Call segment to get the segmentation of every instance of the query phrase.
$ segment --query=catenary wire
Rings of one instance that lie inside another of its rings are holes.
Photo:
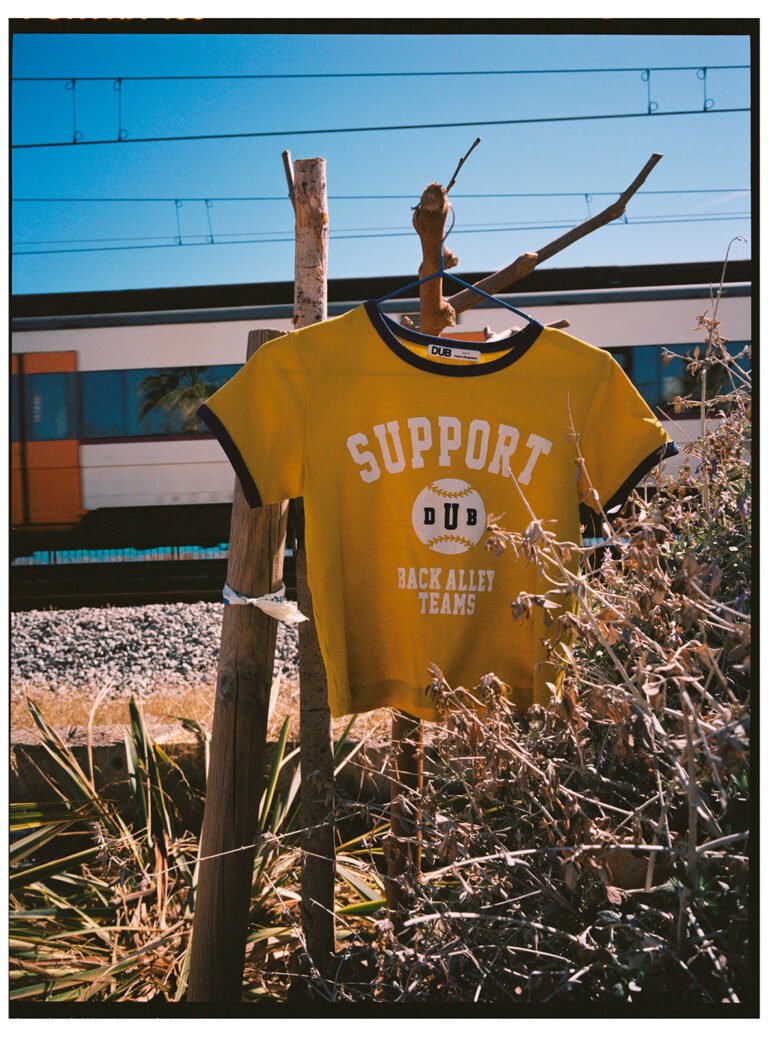
[[[264,202],[285,202],[287,194],[269,196],[180,196],[52,197],[45,196],[37,197],[23,196],[12,198],[11,202],[38,203],[82,203],[185,202]],[[567,192],[487,192],[473,193],[451,192],[451,197],[479,199],[490,198],[544,198],[577,197],[583,199],[587,194],[590,198],[620,196],[622,191],[571,191]],[[751,188],[681,188],[675,189],[642,189],[636,192],[635,197],[643,195],[713,194],[726,193],[746,194],[751,193]],[[328,194],[328,200],[413,200],[414,194]]]
[[[145,241],[177,241],[178,235],[155,234],[138,236],[88,237],[61,239],[17,240],[16,246],[64,244],[88,244],[100,242]],[[467,232],[481,228],[489,230],[545,229],[551,225],[559,228],[565,218],[561,216],[550,220],[472,222],[464,224],[459,232]],[[658,219],[695,221],[699,219],[706,219],[713,215],[723,218],[750,218],[750,213],[746,211],[728,211],[717,213],[680,213],[646,214],[633,217],[631,222],[640,223]],[[262,236],[289,234],[289,228],[259,231],[255,230],[237,232],[195,233],[186,233],[182,236],[187,239],[199,238],[208,240],[214,236],[216,240],[233,239],[255,235]],[[334,229],[333,235],[398,231],[404,230],[403,225],[391,226],[339,227]],[[577,224],[581,217],[575,216],[570,219],[571,224]]]
[[[162,81],[208,81],[290,79],[387,78],[519,75],[586,74],[603,73],[647,73],[666,71],[694,71],[745,70],[751,67],[747,64],[726,64],[718,65],[660,66],[536,69],[405,71],[375,72],[306,73],[193,74],[130,76],[123,75],[101,76],[12,76],[12,82],[72,82],[89,81],[93,82]]]
[[[207,134],[192,134],[146,137],[126,137],[119,139],[107,139],[27,143],[10,145],[12,150],[118,145],[145,143],[266,138],[317,135],[326,135],[488,126],[501,126],[601,121],[623,119],[676,117],[681,116],[743,113],[752,111],[749,106],[741,107],[645,112],[611,113],[584,115],[537,117],[515,119],[487,120],[480,119],[434,123],[401,124],[351,127],[334,127],[315,129],[276,130]]]
[[[163,244],[151,244],[76,248],[12,251],[13,256],[69,254],[74,253],[124,251],[146,249],[170,248],[211,247],[217,246],[285,243],[294,242],[294,236],[252,239],[232,241],[208,240],[208,235],[197,235],[205,238],[205,241],[190,241],[179,243],[174,235],[174,241]],[[727,215],[645,219],[640,217],[625,221],[620,219],[605,226],[611,227],[660,225],[696,222],[721,222],[735,219],[737,217]],[[479,230],[456,229],[451,234],[487,233],[544,230],[569,229],[573,226],[572,222],[558,224],[549,224],[536,226],[483,228]],[[382,233],[352,233],[344,235],[331,234],[331,240],[341,241],[367,239],[377,239],[412,236],[413,230],[405,230]]]

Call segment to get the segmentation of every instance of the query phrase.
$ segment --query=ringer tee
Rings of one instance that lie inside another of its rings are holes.
[[[327,672],[330,710],[335,717],[390,705],[429,721],[438,717],[428,691],[430,663],[438,664],[450,685],[470,688],[491,671],[507,684],[520,708],[547,702],[558,672],[545,659],[544,639],[553,636],[540,607],[515,620],[509,607],[521,592],[540,594],[550,588],[534,563],[486,550],[486,523],[494,515],[505,529],[525,531],[533,514],[562,540],[580,541],[580,505],[596,513],[614,508],[655,464],[678,449],[611,355],[564,332],[532,323],[511,337],[490,343],[461,342],[405,330],[369,302],[344,314],[268,342],[198,410],[227,453],[252,508],[303,495],[305,503],[307,563],[318,637]],[[594,500],[583,476],[584,466],[600,503]]]

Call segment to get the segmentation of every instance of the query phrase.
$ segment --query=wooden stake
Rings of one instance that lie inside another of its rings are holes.
[[[330,978],[332,974],[332,956],[335,950],[335,914],[334,771],[327,683],[313,616],[311,595],[307,580],[307,563],[303,534],[303,505],[297,501],[297,525],[299,536],[297,559],[297,584],[299,609],[311,620],[301,624],[299,631],[301,784],[301,820],[304,856],[301,883],[301,915],[308,955],[322,978]],[[296,215],[295,293],[294,324],[299,328],[327,319],[327,262],[329,231],[325,159],[296,160],[294,168],[293,197]]]
[[[400,929],[407,917],[410,899],[400,879],[405,873],[417,875],[421,872],[422,849],[421,811],[413,803],[411,793],[420,793],[423,787],[423,725],[418,718],[398,712],[393,715],[391,740],[390,775],[390,832],[385,842],[387,866],[386,894],[388,910],[396,928]]]
[[[209,767],[200,853],[187,999],[194,1002],[239,1002],[241,992],[259,805],[264,780],[268,713],[274,661],[276,622],[255,607],[230,605],[224,609]],[[286,531],[287,503],[250,509],[236,480],[230,532],[227,581],[234,590],[251,598],[275,591],[281,586]],[[247,356],[251,356],[264,342],[282,335],[280,331],[262,330],[249,333]]]

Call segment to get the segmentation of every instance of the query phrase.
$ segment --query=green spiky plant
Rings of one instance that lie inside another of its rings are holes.
[[[183,772],[149,734],[140,705],[131,698],[125,737],[130,801],[120,809],[99,786],[89,743],[88,764],[82,767],[76,755],[30,700],[29,709],[49,761],[43,772],[51,794],[47,802],[11,804],[10,947],[10,997],[19,1001],[178,1001],[184,999],[196,881],[197,837],[186,831],[166,787],[169,773],[188,785]],[[299,861],[298,802],[300,779],[297,750],[287,751],[288,719],[280,732],[260,809],[260,836],[256,851],[244,991],[244,998],[283,997],[288,986],[282,963],[301,947],[296,911]],[[380,888],[366,880],[355,856],[356,839],[340,847],[340,914],[366,915],[381,908]],[[334,746],[340,768],[345,765],[344,749],[352,722]],[[185,724],[205,742],[207,737],[198,724]]]

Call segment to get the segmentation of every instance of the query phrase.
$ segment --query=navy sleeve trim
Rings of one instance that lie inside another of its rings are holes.
[[[606,513],[624,503],[632,490],[648,472],[664,459],[680,452],[675,442],[671,441],[653,451],[634,469],[608,501],[603,505],[603,509]]]
[[[216,437],[226,454],[238,478],[246,500],[251,508],[262,507],[263,503],[255,482],[249,471],[239,450],[225,427],[216,415],[210,410],[206,404],[202,404],[197,411],[197,415],[205,422]]]
[[[633,470],[616,491],[603,506],[603,511],[607,514],[612,510],[624,504],[633,488],[658,464],[665,459],[679,454],[679,448],[673,440],[653,451]],[[584,535],[590,537],[599,537],[603,535],[601,530],[602,516],[583,504],[579,504],[580,520],[585,529]]]

